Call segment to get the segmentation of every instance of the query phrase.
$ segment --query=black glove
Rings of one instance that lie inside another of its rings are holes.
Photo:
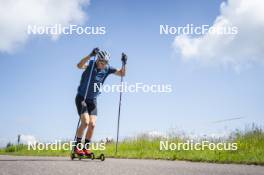
[[[99,48],[94,48],[90,54],[88,55],[91,57],[96,56],[99,51]]]
[[[123,53],[122,52],[122,56],[121,60],[123,65],[126,65],[127,61],[127,55]]]

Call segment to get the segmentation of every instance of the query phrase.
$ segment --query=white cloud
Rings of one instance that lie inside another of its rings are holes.
[[[31,143],[32,144],[38,141],[36,139],[33,135],[22,135],[24,134],[20,135],[20,144],[30,144]]]
[[[173,44],[173,49],[181,54],[183,60],[195,60],[200,63],[210,65],[214,65],[231,66],[237,70],[249,65],[263,63],[264,61],[264,35],[263,31],[264,27],[264,4],[262,0],[228,0],[227,4],[224,1],[221,5],[221,10],[220,15],[216,18],[212,27],[217,27],[215,28],[235,26],[238,28],[238,35],[225,35],[209,34],[209,33],[197,38],[193,38],[189,36],[183,35],[175,37]]]
[[[86,17],[84,12],[82,8],[85,5],[89,4],[89,0],[7,0],[0,0],[0,51],[5,52],[13,52],[17,47],[26,42],[29,36],[27,34],[27,25],[41,25],[45,26],[57,24],[65,25],[69,25],[71,23],[77,24],[81,24],[85,21]]]

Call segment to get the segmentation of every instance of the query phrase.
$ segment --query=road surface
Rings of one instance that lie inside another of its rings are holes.
[[[147,160],[125,159],[106,159],[106,161],[102,162],[98,160],[76,160],[72,161],[66,157],[37,157],[15,156],[8,156],[0,155],[0,174],[3,175],[142,175],[211,175],[264,175],[264,166],[246,165],[222,164],[201,163],[197,163],[182,161]]]

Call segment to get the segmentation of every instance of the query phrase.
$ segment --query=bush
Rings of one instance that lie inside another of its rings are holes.
[[[8,148],[14,145],[10,142],[8,142],[6,146],[6,148]]]
[[[6,146],[5,152],[15,152],[16,151],[16,147],[12,145],[11,145],[7,147]]]

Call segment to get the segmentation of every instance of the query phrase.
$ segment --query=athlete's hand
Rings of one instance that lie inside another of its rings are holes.
[[[85,101],[82,101],[81,103],[83,107],[86,107],[87,105]]]
[[[124,66],[125,64],[126,66],[127,60],[127,55],[124,53],[122,53],[122,57],[121,60]]]
[[[96,49],[95,47],[89,55],[91,57],[96,56],[99,51],[99,48],[96,47]]]

